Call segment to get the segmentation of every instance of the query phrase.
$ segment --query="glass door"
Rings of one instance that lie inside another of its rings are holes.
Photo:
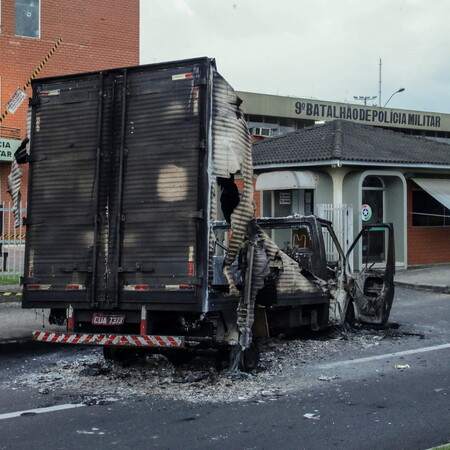
[[[362,224],[369,225],[374,225],[384,223],[384,183],[379,177],[373,176],[367,176],[363,183],[361,213],[362,211]],[[371,263],[380,263],[385,261],[385,230],[381,228],[380,230],[374,230],[368,234],[363,236],[362,243],[362,255],[364,264]]]

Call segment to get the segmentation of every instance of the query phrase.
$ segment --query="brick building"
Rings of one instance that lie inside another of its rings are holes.
[[[43,77],[98,70],[139,64],[139,0],[81,0],[64,2],[53,0],[0,0],[0,103],[3,113],[5,104],[18,87],[23,87],[58,39],[62,39],[62,43],[44,66],[38,76]],[[6,180],[10,169],[10,162],[15,149],[26,134],[26,100],[14,114],[8,114],[0,124],[0,169],[1,201],[8,201]],[[27,174],[24,173],[24,185],[27,181]],[[31,95],[31,89],[27,88],[26,93]],[[26,189],[22,189],[24,197]]]

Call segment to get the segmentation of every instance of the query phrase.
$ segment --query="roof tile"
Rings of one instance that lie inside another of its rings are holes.
[[[253,143],[253,158],[255,168],[264,165],[277,165],[307,162],[320,162],[336,160],[342,160],[343,164],[355,162],[367,162],[383,164],[409,164],[450,165],[450,145],[422,137],[409,135],[381,128],[340,120],[336,120],[322,125],[301,129],[291,133]]]

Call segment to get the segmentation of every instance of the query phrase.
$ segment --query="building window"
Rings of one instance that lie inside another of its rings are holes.
[[[312,215],[314,211],[314,206],[313,202],[314,196],[314,190],[312,189],[305,189],[304,194],[304,214],[307,215]]]
[[[39,38],[40,36],[40,0],[15,0],[15,35],[24,37]]]
[[[412,222],[413,226],[450,226],[450,210],[443,205],[425,191],[423,190],[412,190]]]
[[[382,189],[384,188],[384,184],[382,180],[377,176],[367,176],[363,181],[363,188],[367,188]]]
[[[262,215],[268,217],[285,217],[293,214],[310,215],[314,214],[314,189],[294,189],[290,190],[262,190]]]

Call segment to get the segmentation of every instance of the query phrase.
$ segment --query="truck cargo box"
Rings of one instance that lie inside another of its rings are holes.
[[[201,58],[191,60],[35,80],[33,84],[29,198],[23,304],[27,307],[53,307],[84,306],[121,309],[139,309],[144,301],[150,309],[208,311],[208,263],[210,221],[216,214],[213,204],[215,176],[228,177],[237,171],[249,146],[248,130],[238,108],[238,98],[217,71],[213,59]]]

